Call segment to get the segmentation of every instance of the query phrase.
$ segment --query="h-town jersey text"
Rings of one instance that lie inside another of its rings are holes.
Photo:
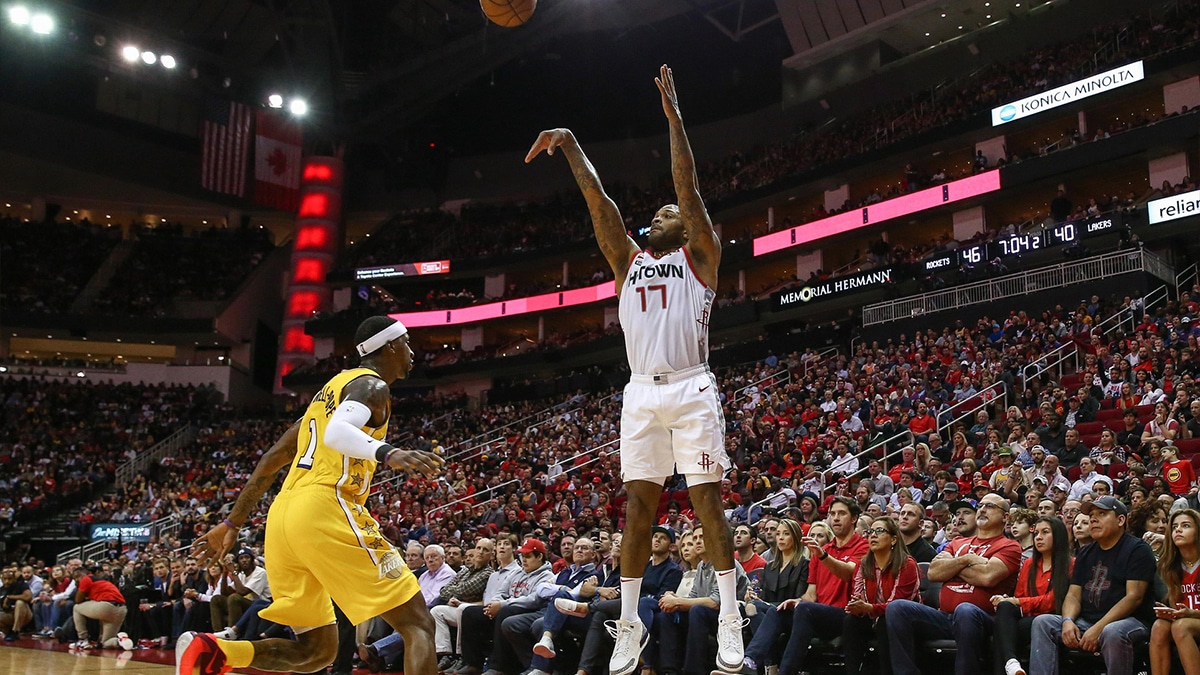
[[[715,294],[697,275],[686,246],[658,256],[647,250],[639,251],[633,258],[619,296],[619,317],[625,336],[627,354],[631,371],[636,374],[658,374],[674,372],[706,364],[709,350],[708,337],[709,319]]]

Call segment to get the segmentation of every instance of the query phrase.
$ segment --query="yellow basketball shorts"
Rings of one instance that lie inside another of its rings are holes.
[[[292,627],[316,627],[336,622],[332,602],[336,602],[352,623],[358,624],[404,604],[420,592],[417,579],[404,563],[403,556],[383,537],[378,524],[366,509],[343,497],[330,486],[310,486],[281,493],[270,508],[266,524],[265,565],[274,602],[259,613],[262,618]]]

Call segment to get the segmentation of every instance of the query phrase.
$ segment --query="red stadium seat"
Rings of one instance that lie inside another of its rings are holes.
[[[1110,408],[1108,409],[1099,411],[1097,414],[1097,422],[1108,424],[1119,424],[1123,417],[1123,411],[1116,408]]]
[[[1102,411],[1112,409],[1115,407],[1115,399],[1107,398],[1100,401],[1100,407]]]
[[[1125,463],[1114,463],[1110,465],[1100,467],[1101,471],[1105,475],[1115,479],[1123,473],[1128,472],[1128,465]]]
[[[1074,427],[1079,433],[1082,436],[1098,435],[1105,427],[1104,422],[1098,421],[1093,422],[1079,423]]]
[[[1069,480],[1073,483],[1078,480],[1082,474],[1081,470],[1079,466],[1073,466],[1068,469],[1067,476]]]
[[[1193,467],[1193,468],[1200,472],[1200,454],[1194,454],[1190,456],[1189,460]]]
[[[1061,385],[1066,389],[1070,391],[1077,390],[1083,380],[1082,376],[1078,374],[1072,374],[1068,375],[1064,375],[1061,379]]]
[[[1177,440],[1175,444],[1179,451],[1179,454],[1184,457],[1188,457],[1196,454],[1200,454],[1200,438],[1194,438],[1190,439]]]
[[[1086,446],[1090,448],[1097,446],[1101,438],[1100,433],[1093,433],[1085,435],[1081,434],[1081,442]]]

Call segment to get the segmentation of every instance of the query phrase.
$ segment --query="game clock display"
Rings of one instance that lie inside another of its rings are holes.
[[[930,273],[942,268],[979,265],[995,259],[1001,259],[1077,243],[1080,239],[1105,234],[1116,230],[1123,222],[1119,213],[1062,223],[1027,232],[1000,236],[994,240],[962,248],[955,252],[945,252],[932,256],[924,261],[925,270]]]

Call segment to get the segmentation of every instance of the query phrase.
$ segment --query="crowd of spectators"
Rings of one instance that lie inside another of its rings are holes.
[[[274,247],[267,229],[243,227],[235,229],[211,228],[195,236],[185,236],[179,227],[163,226],[150,229],[145,227],[137,232],[134,250],[113,276],[108,285],[95,299],[91,309],[99,313],[148,317],[171,315],[175,302],[192,300],[219,301],[228,299],[232,294]]]
[[[0,534],[14,526],[94,496],[111,483],[118,465],[171,434],[183,424],[199,422],[230,411],[218,392],[210,388],[73,383],[22,377],[0,377]]]
[[[760,189],[797,175],[985,114],[992,107],[1139,59],[1148,59],[1200,41],[1200,18],[1194,5],[1180,5],[1169,22],[1145,12],[1119,24],[1098,27],[1087,35],[1025,54],[1017,59],[991,64],[966,77],[941,87],[916,106],[908,99],[886,103],[769,145],[743,151],[718,160],[700,162],[697,168],[703,196],[713,204],[747,191]],[[399,225],[389,224],[350,253],[354,266],[447,258],[461,260],[554,247],[592,237],[585,206],[578,193],[570,192],[550,196],[546,201],[466,206],[460,218],[444,212],[429,213]],[[1132,129],[1158,120],[1158,114],[1137,112],[1084,136],[1076,129],[1067,129],[1060,143],[1006,149],[1002,157],[975,156],[960,166],[905,166],[902,180],[872,192],[863,203],[872,203],[989,168],[993,168]],[[608,186],[632,230],[647,222],[655,208],[674,199],[670,176],[663,175],[652,185],[634,186],[617,183]],[[835,214],[818,207],[806,218],[789,223],[788,227]]]
[[[719,371],[729,453],[734,463],[721,486],[740,559],[759,581],[741,595],[762,617],[747,647],[748,666],[805,670],[810,636],[831,638],[850,630],[890,646],[894,667],[908,673],[913,639],[956,638],[962,663],[990,652],[971,625],[995,625],[997,657],[1017,657],[1000,627],[1015,618],[1003,603],[1019,604],[1033,616],[1067,613],[1108,659],[1125,658],[1116,636],[1087,631],[1116,601],[1105,597],[1065,603],[1047,587],[1060,549],[1090,570],[1118,544],[1136,561],[1121,568],[1149,600],[1182,597],[1169,567],[1196,550],[1194,537],[1169,540],[1168,527],[1199,505],[1191,458],[1200,456],[1200,430],[1199,287],[1148,313],[1132,298],[1110,302],[1094,297],[1031,317],[1021,312],[904,335],[826,358],[797,353]],[[625,496],[619,475],[619,390],[471,410],[460,396],[396,401],[395,437],[445,456],[447,474],[431,482],[383,470],[369,502],[385,536],[404,549],[410,566],[419,572],[489,568],[502,548],[501,567],[510,564],[513,549],[527,539],[541,541],[554,572],[569,565],[596,565],[599,588],[618,564]],[[259,621],[250,607],[269,601],[268,588],[251,589],[267,500],[249,523],[243,552],[186,596],[187,544],[219,517],[263,450],[295,414],[299,400],[279,420],[229,420],[205,427],[192,450],[162,464],[121,492],[87,508],[107,519],[149,520],[174,513],[184,525],[161,541],[106,555],[109,576],[138,601],[121,620],[128,636],[152,647],[167,644],[188,626],[212,627],[249,640],[284,631]],[[470,674],[486,666],[511,675],[546,663],[541,631],[507,632],[500,621],[490,649],[486,640],[459,647],[448,637],[438,637],[443,669]],[[555,668],[569,672],[603,658],[607,591],[558,599],[584,603],[598,618],[551,631]],[[665,540],[656,552],[703,575],[702,535],[694,530],[683,485],[676,476],[661,501]],[[658,649],[647,652],[650,666],[667,673],[712,667],[704,650],[684,651],[683,641],[705,635],[654,621]],[[922,608],[908,563],[874,555],[894,545],[925,563],[943,551],[924,574],[964,602]],[[398,663],[398,651],[382,626],[363,626],[359,656],[372,669]],[[1060,376],[1052,367],[1026,379],[1021,370],[1069,344],[1080,352],[1079,368]],[[1121,629],[1135,641],[1149,639],[1154,621],[1134,602]],[[866,607],[850,601],[852,573],[868,558],[892,578],[864,574]],[[679,586],[656,589],[658,612],[692,616]],[[758,565],[780,557],[808,568],[783,586]],[[1023,625],[1029,639],[1075,646],[1080,636],[1059,637],[1036,619]],[[463,603],[480,601],[470,594],[456,596],[451,575],[436,574],[444,584],[427,596],[434,608],[455,596]],[[1045,562],[1031,589],[1016,581],[1023,558]],[[531,603],[547,625],[558,604],[554,591]],[[756,636],[784,635],[791,621],[789,646],[780,652]],[[215,594],[225,596],[220,611],[191,609]],[[837,617],[897,618],[883,628],[851,619],[831,621]],[[1155,650],[1169,647],[1171,630],[1154,627]],[[442,618],[473,628],[478,617],[465,612]],[[849,565],[836,582],[825,554]],[[988,577],[964,572],[964,562],[988,567]],[[1112,314],[1120,317],[1113,331],[1093,329]],[[582,643],[582,653],[569,649],[573,636]]]
[[[5,262],[0,267],[0,309],[8,313],[61,313],[67,311],[78,294],[120,240],[120,229],[95,225],[86,220],[77,224],[56,222],[30,223],[18,218],[0,217],[0,258]]]

